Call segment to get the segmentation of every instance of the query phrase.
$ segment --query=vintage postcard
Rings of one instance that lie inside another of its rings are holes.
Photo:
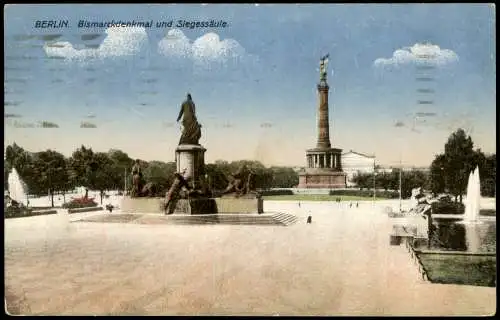
[[[496,6],[485,4],[15,4],[4,5],[4,159],[5,313],[12,315],[117,315],[412,316],[491,315],[496,313]]]

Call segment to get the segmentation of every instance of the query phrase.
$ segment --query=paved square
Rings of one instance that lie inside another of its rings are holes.
[[[331,202],[302,202],[300,208],[297,202],[265,201],[264,211],[296,213],[300,220],[290,227],[213,225],[197,226],[100,223],[70,223],[70,219],[98,213],[68,215],[62,212],[56,215],[5,220],[5,282],[10,313],[44,315],[275,315],[491,315],[496,311],[496,288],[432,284],[423,282],[404,247],[390,246],[388,237],[393,224],[381,208],[383,201],[374,206],[371,202],[360,203],[359,209]],[[306,224],[307,215],[312,215],[312,224]]]

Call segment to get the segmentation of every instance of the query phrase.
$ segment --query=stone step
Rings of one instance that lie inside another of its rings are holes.
[[[286,224],[278,220],[272,215],[261,215],[263,214],[255,215],[247,215],[237,214],[233,215],[225,214],[219,215],[172,215],[167,217],[167,221],[171,223],[180,224],[225,224],[248,225],[284,225]]]
[[[282,224],[286,226],[296,223],[298,219],[297,218],[296,216],[289,214],[280,212],[273,215],[274,220],[275,220]]]

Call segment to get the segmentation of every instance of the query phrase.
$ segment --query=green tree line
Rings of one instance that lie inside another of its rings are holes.
[[[122,150],[112,149],[107,152],[95,152],[90,148],[83,146],[75,150],[69,158],[55,151],[30,152],[14,143],[6,148],[4,167],[4,188],[8,189],[8,174],[14,166],[28,187],[29,194],[37,196],[51,194],[53,199],[53,195],[59,193],[64,194],[78,186],[100,191],[101,195],[107,190],[124,190],[125,186],[132,187],[130,170],[135,160]],[[431,164],[429,172],[416,171],[402,172],[402,197],[409,198],[412,188],[421,187],[436,194],[447,192],[455,196],[455,201],[460,201],[466,191],[469,173],[478,165],[481,182],[481,195],[488,197],[496,196],[496,154],[486,155],[480,149],[474,150],[471,137],[466,135],[463,129],[459,129],[451,135],[445,145],[444,153],[437,155]],[[298,173],[289,167],[266,167],[258,161],[243,160],[230,162],[219,160],[205,166],[205,173],[213,190],[222,190],[228,185],[228,176],[244,164],[255,172],[255,187],[260,189],[281,188],[292,188],[298,184]],[[141,161],[146,181],[156,183],[158,193],[165,193],[171,185],[176,166],[174,162],[151,161]],[[390,173],[378,173],[375,178],[376,189],[399,190],[399,173],[397,169]],[[373,189],[373,174],[361,174],[356,176],[354,181],[361,189]]]
[[[374,182],[376,189],[392,190],[399,191],[400,182],[399,167],[389,172],[379,172],[375,174],[375,180],[373,173],[369,173],[359,174],[353,177],[353,181],[360,189],[369,189],[373,190]],[[427,190],[429,183],[428,172],[415,170],[416,171],[401,171],[401,192],[402,198],[408,198],[411,196],[411,192],[413,188],[421,187]]]
[[[90,148],[83,146],[75,150],[69,158],[53,150],[32,153],[14,143],[6,148],[4,168],[4,188],[8,189],[8,174],[14,166],[26,184],[30,195],[40,196],[50,194],[53,202],[54,194],[64,194],[76,187],[82,186],[90,190],[98,190],[101,194],[101,203],[104,192],[108,190],[124,190],[126,184],[129,191],[132,185],[131,168],[135,160],[122,150],[112,149],[107,152],[95,152]],[[228,185],[228,177],[244,164],[255,172],[255,187],[260,189],[277,188],[290,188],[298,185],[298,173],[288,167],[266,167],[258,161],[250,161],[244,160],[229,162],[220,160],[205,166],[205,171],[211,186],[214,190],[223,190]],[[173,181],[173,175],[176,169],[175,162],[149,161],[140,160],[145,181],[156,183],[158,194],[164,194],[168,189]]]
[[[467,135],[463,129],[459,129],[448,138],[444,148],[444,153],[436,155],[430,167],[430,190],[435,194],[446,192],[452,194],[455,198],[455,202],[462,202],[462,197],[466,192],[468,180],[471,171],[478,167],[481,184],[481,195],[487,197],[494,197],[496,194],[496,154],[485,154],[479,149],[474,150],[474,145],[471,137]]]
[[[435,195],[442,193],[448,193],[454,196],[456,202],[462,202],[462,197],[466,192],[469,174],[474,169],[478,166],[481,183],[481,195],[485,197],[494,197],[496,194],[496,154],[485,155],[480,149],[474,150],[473,142],[470,136],[467,136],[463,129],[458,129],[456,132],[452,133],[446,142],[444,148],[444,153],[436,155],[430,166],[429,172],[419,171],[402,172],[401,177],[402,198],[410,198],[412,188],[422,187],[425,190],[431,191]],[[399,169],[395,169],[389,173],[376,173],[375,180],[375,185],[377,189],[391,190],[399,190]],[[353,181],[359,187],[363,189],[373,189],[374,181],[373,173],[369,174],[360,174],[355,176]]]

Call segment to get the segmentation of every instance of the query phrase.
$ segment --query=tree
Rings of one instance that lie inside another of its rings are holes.
[[[372,189],[373,187],[373,175],[368,173],[359,173],[355,175],[354,174],[353,181],[361,190],[364,189]]]
[[[475,153],[473,149],[473,143],[471,137],[466,135],[464,129],[459,129],[451,135],[445,145],[445,151],[444,155],[445,159],[445,183],[447,188],[455,197],[455,201],[459,198],[462,204],[462,196],[466,190],[468,179],[468,175],[473,168],[475,157]]]
[[[425,188],[428,178],[426,173],[422,171],[418,170],[411,171],[402,173],[402,179],[401,188],[402,198],[410,198],[412,193],[412,189],[422,187],[420,188]]]
[[[244,165],[255,174],[254,181],[254,187],[257,189],[266,189],[272,187],[273,181],[273,173],[271,169],[266,168],[263,164],[258,161],[246,160],[240,160],[229,163],[226,161],[218,160],[211,164],[205,165],[205,173],[208,175],[209,183],[212,189],[217,190],[222,190],[226,188],[228,184],[228,178]]]
[[[126,179],[129,186],[131,185],[131,176],[130,178],[131,173],[130,171],[133,165],[134,160],[129,157],[128,154],[120,150],[115,149],[111,149],[107,152],[109,157],[113,163],[113,169],[112,178],[115,184],[119,190],[125,189],[125,183],[124,179]]]
[[[8,176],[10,172],[10,170],[9,166],[7,162],[4,162],[4,190],[8,190],[9,187],[8,182]]]
[[[434,196],[436,196],[440,193],[444,193],[446,191],[445,174],[446,162],[446,158],[444,154],[440,154],[435,157],[432,163],[430,169],[430,189]]]
[[[36,178],[32,171],[32,166],[33,158],[31,153],[26,151],[21,147],[14,143],[13,145],[7,146],[5,154],[5,162],[7,167],[3,169],[9,172],[15,167],[20,177],[25,183],[27,186],[29,193],[37,193],[38,187],[36,184]],[[8,175],[7,173],[5,180],[8,186]]]
[[[449,192],[455,196],[455,201],[462,200],[462,196],[466,191],[469,174],[478,166],[479,172],[481,183],[481,195],[486,196],[494,196],[496,183],[496,155],[492,155],[486,156],[480,149],[474,150],[472,140],[470,136],[466,136],[464,130],[459,129],[450,136],[445,146],[445,153],[436,156],[430,167],[431,172],[429,182],[433,193]]]
[[[223,190],[227,187],[228,183],[228,177],[225,172],[226,171],[224,166],[228,163],[216,162],[217,163],[211,164],[207,164],[205,167],[205,173],[208,177],[208,183],[211,189],[216,190]]]
[[[76,186],[75,180],[71,175],[72,172],[71,167],[71,162],[69,158],[65,158],[65,169],[67,178],[66,182],[63,186],[62,192],[63,196],[63,202],[66,203],[66,200],[65,195],[68,190],[73,190]]]
[[[496,155],[494,154],[486,156],[479,148],[475,153],[474,166],[478,166],[479,170],[481,191],[481,195],[487,197],[495,197],[496,179]]]
[[[483,181],[481,190],[483,196],[492,197],[496,197],[496,154],[493,154],[486,157],[484,169],[483,177],[484,183]]]
[[[157,189],[157,193],[164,194],[168,189],[173,182],[173,176],[176,171],[176,162],[171,162],[167,163],[159,161],[150,161],[147,167],[143,170],[145,181],[154,183]]]
[[[91,148],[85,148],[82,144],[81,148],[74,151],[70,160],[71,174],[70,178],[74,181],[75,185],[79,185],[86,188],[86,192],[85,197],[88,197],[88,189],[91,183],[91,176],[93,171],[95,171],[97,165],[94,160],[94,153]]]
[[[390,175],[384,172],[382,173],[380,173],[376,174],[376,184],[377,188],[382,188],[386,191],[390,189],[391,187],[391,179]]]
[[[92,160],[90,163],[90,168],[87,173],[87,177],[88,187],[93,190],[98,190],[100,195],[100,202],[102,205],[103,196],[105,191],[115,188],[116,186],[113,180],[113,161],[109,158],[107,153],[98,152],[93,154]]]
[[[67,187],[69,178],[66,166],[66,161],[64,156],[56,151],[48,150],[37,153],[33,165],[34,172],[38,178],[38,182],[41,189],[48,190],[48,192],[51,197],[51,204],[54,208],[54,191],[63,191]]]
[[[270,170],[272,174],[272,183],[271,187],[276,188],[292,188],[296,186],[299,182],[299,178],[298,173],[293,170],[293,168],[285,167],[271,167]]]
[[[244,160],[235,161],[231,162],[230,167],[230,172],[231,174],[237,171],[242,165],[246,165],[248,169],[249,169],[255,174],[254,181],[254,187],[257,189],[267,189],[271,187],[273,179],[273,174],[271,170],[266,168],[262,163],[258,161]]]

